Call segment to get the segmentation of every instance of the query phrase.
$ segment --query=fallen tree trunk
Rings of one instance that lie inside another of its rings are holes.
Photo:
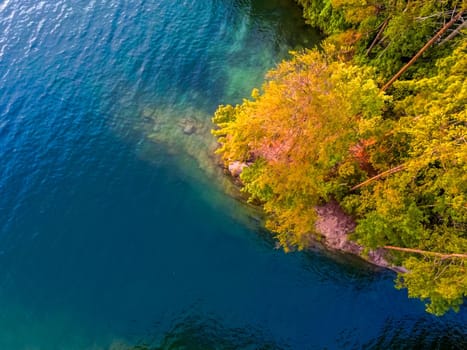
[[[381,173],[352,187],[349,191],[353,191],[364,186],[365,186],[373,181],[383,177],[400,171],[404,169],[405,167],[406,166],[402,164],[402,165],[397,166]]]
[[[390,250],[393,250],[418,254],[435,256],[439,257],[442,259],[456,258],[467,259],[467,254],[455,253],[444,253],[436,252],[421,250],[422,249],[407,248],[392,246],[384,246],[383,248]]]

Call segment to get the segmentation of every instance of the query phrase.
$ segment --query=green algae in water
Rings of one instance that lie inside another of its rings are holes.
[[[262,220],[262,215],[258,208],[244,204],[240,206],[236,199],[244,198],[237,187],[225,173],[219,159],[214,152],[217,146],[217,142],[211,133],[212,125],[208,115],[204,112],[190,108],[182,110],[144,107],[140,115],[141,121],[138,127],[145,139],[144,146],[139,151],[142,158],[149,162],[160,157],[161,152],[170,158],[170,163],[179,169],[179,175],[196,188],[200,199],[217,208],[223,208],[223,212],[227,213],[233,218],[254,230],[258,229],[258,225]]]

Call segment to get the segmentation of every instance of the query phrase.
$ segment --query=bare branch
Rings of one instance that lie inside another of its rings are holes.
[[[467,27],[467,21],[464,21],[462,18],[463,23],[460,25],[442,41],[439,45],[441,45],[445,44],[445,43],[453,38],[458,34],[459,34],[462,29]]]
[[[376,45],[380,38],[382,34],[386,28],[389,22],[389,16],[382,24],[377,34],[367,51],[366,53],[367,57],[371,51],[375,45]]]

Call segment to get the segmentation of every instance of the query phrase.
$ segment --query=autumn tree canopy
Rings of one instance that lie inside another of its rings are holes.
[[[213,120],[220,128],[213,133],[218,136],[222,146],[218,151],[227,163],[236,160],[254,163],[241,174],[246,190],[252,198],[265,203],[264,208],[271,216],[266,226],[279,234],[278,238],[285,247],[295,246],[303,247],[307,239],[303,237],[313,229],[314,215],[314,205],[329,198],[342,190],[342,181],[360,180],[356,163],[348,149],[359,140],[361,125],[380,115],[384,102],[384,97],[372,79],[372,70],[329,59],[325,54],[312,50],[302,54],[295,54],[292,60],[283,62],[275,69],[270,71],[262,90],[253,90],[252,100],[245,100],[243,104],[235,106],[220,106]]]

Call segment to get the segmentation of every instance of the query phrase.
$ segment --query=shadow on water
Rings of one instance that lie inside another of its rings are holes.
[[[358,257],[348,254],[330,251],[323,249],[317,249],[303,253],[302,263],[302,267],[313,274],[316,278],[322,282],[331,283],[342,287],[351,288],[356,292],[363,291],[377,281],[386,280],[396,276],[393,272],[374,266],[370,264]]]
[[[290,349],[287,346],[280,344],[273,340],[261,330],[254,327],[244,327],[240,328],[232,327],[227,327],[218,320],[214,318],[195,316],[190,316],[177,321],[159,340],[155,340],[142,342],[128,349],[129,350],[172,350],[179,349],[202,350],[227,349],[260,350],[269,350]]]
[[[371,264],[361,258],[351,254],[342,252],[329,250],[316,242],[316,246],[304,251],[293,251],[285,254],[295,255],[302,269],[313,276],[313,279],[325,283],[330,283],[347,288],[349,287],[358,292],[364,290],[374,283],[383,280],[390,280],[395,278],[395,273],[391,271]],[[276,249],[283,252],[273,234],[265,228],[261,221],[257,221],[254,231],[264,245],[270,250]]]
[[[196,315],[182,316],[172,324],[167,331],[160,336],[148,336],[132,345],[117,341],[110,346],[109,350],[178,350],[182,349],[199,350],[229,349],[256,350],[276,350],[293,348],[285,341],[273,340],[273,336],[254,326],[232,327],[227,327],[216,318]],[[331,348],[351,350],[363,349],[372,350],[386,350],[390,349],[405,350],[462,350],[467,348],[467,342],[466,338],[467,326],[449,322],[445,323],[428,316],[426,318],[418,319],[407,318],[401,320],[389,319],[382,328],[379,335],[370,341],[363,344],[356,339],[351,327],[343,331],[335,338],[335,345]],[[435,328],[432,322],[436,323]]]
[[[280,38],[290,44],[290,50],[298,50],[311,47],[320,40],[320,36],[317,31],[305,23],[303,19],[302,10],[298,4],[293,4],[288,0],[263,0],[245,1],[239,0],[235,2],[243,7],[248,9],[250,16],[258,21],[266,21],[271,24],[271,28],[276,34]]]
[[[427,317],[419,319],[403,319],[401,320],[389,319],[386,323],[379,336],[371,341],[364,345],[364,349],[375,350],[397,349],[402,350],[460,350],[467,349],[467,325],[450,322],[443,322],[442,319],[437,319],[433,317]]]

